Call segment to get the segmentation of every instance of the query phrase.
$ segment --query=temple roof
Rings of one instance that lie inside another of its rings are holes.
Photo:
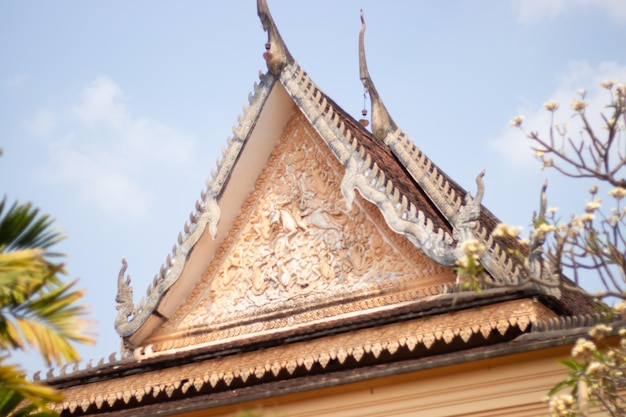
[[[526,264],[511,252],[523,253],[529,251],[514,239],[493,237],[492,233],[499,220],[481,204],[484,187],[482,180],[483,173],[478,175],[476,196],[472,195],[450,178],[422,152],[393,121],[374,86],[365,62],[364,39],[364,20],[360,35],[361,78],[372,100],[372,134],[325,94],[297,63],[289,52],[276,27],[265,1],[258,0],[259,16],[268,35],[265,54],[268,70],[255,85],[243,114],[239,119],[210,179],[176,244],[138,307],[134,307],[129,280],[124,280],[125,262],[119,278],[117,332],[132,346],[137,346],[157,326],[173,314],[179,304],[188,294],[224,238],[234,218],[233,214],[243,202],[263,164],[258,162],[254,172],[239,174],[235,171],[244,164],[255,165],[244,150],[258,145],[260,154],[267,158],[273,145],[253,138],[281,131],[288,119],[275,114],[289,114],[293,105],[302,113],[324,141],[345,171],[340,185],[342,194],[348,207],[352,204],[356,190],[366,200],[377,206],[390,229],[409,240],[416,247],[437,263],[451,267],[464,256],[463,243],[477,241],[486,248],[479,258],[494,286],[518,285],[527,282]],[[561,295],[557,278],[548,274],[542,277],[546,285],[537,284],[540,291],[559,299]],[[571,303],[566,307],[573,312],[585,312],[588,308],[585,298],[570,294]],[[204,262],[193,259],[201,250]],[[245,184],[238,183],[243,176],[249,178]]]
[[[125,404],[157,406],[165,391],[167,398],[181,398],[192,386],[198,394],[228,391],[229,387],[272,382],[306,374],[318,375],[327,371],[361,373],[357,378],[366,378],[370,370],[358,370],[365,363],[375,363],[381,357],[389,364],[417,355],[455,361],[463,360],[457,353],[482,346],[484,355],[498,355],[514,349],[531,349],[553,343],[550,334],[570,327],[580,333],[599,318],[590,315],[596,303],[563,277],[544,274],[541,282],[528,281],[528,273],[541,258],[532,258],[533,250],[516,239],[492,236],[499,219],[482,205],[484,172],[477,175],[475,196],[463,189],[420,150],[392,119],[375,88],[365,60],[364,19],[360,35],[360,77],[372,100],[372,132],[351,116],[318,87],[293,58],[278,31],[265,1],[257,0],[258,13],[268,37],[265,54],[268,70],[260,74],[241,116],[176,244],[139,305],[135,307],[125,259],[118,278],[118,316],[114,324],[123,342],[123,357],[68,375],[49,373],[49,383],[71,394],[61,407],[68,414],[99,410],[120,411]],[[474,241],[486,248],[479,255],[488,285],[479,292],[462,291],[453,266],[466,255],[463,246]],[[307,250],[311,259],[294,264],[296,269],[316,269],[316,276],[303,283],[293,283],[298,273],[275,275],[276,294],[268,294],[263,268],[284,271],[291,258],[305,255],[291,249]],[[249,270],[258,268],[256,279],[245,285],[258,286],[253,294],[243,294],[227,275],[243,263],[238,251],[246,253]],[[345,263],[333,270],[331,244],[314,246],[335,233],[334,242],[349,239],[351,244],[341,247]],[[358,265],[358,251],[378,250],[376,263]],[[99,383],[100,394],[86,399],[79,389],[84,383]],[[290,201],[277,199],[274,187],[291,188]],[[280,227],[281,239],[267,238]],[[312,177],[313,185],[301,184]],[[311,187],[325,190],[312,194]],[[377,247],[367,247],[374,238]]]

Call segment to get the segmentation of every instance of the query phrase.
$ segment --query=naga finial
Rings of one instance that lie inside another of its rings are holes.
[[[471,231],[475,228],[476,223],[479,219],[482,207],[482,200],[484,196],[484,192],[485,188],[483,178],[485,174],[484,168],[477,176],[476,179],[477,189],[475,197],[472,197],[469,191],[465,196],[465,204],[458,208],[457,212],[450,220],[453,225],[455,230],[454,233],[456,238],[462,241],[473,238]]]
[[[397,130],[397,126],[391,117],[377,91],[372,80],[367,67],[364,44],[364,35],[366,26],[363,13],[361,9],[361,21],[362,23],[359,35],[359,58],[360,78],[365,88],[370,95],[372,112],[371,111],[372,127],[372,132],[375,138],[383,142],[387,134]]]
[[[547,203],[547,197],[546,192],[548,184],[545,179],[540,192],[540,201],[539,214],[533,213],[532,221],[535,228],[539,228],[542,224],[546,223]],[[543,245],[545,241],[545,233],[533,233],[531,237],[530,246],[530,252],[529,254],[531,263],[540,260],[543,254]]]
[[[129,317],[135,314],[136,310],[133,301],[133,291],[130,285],[131,279],[130,274],[124,280],[124,275],[127,268],[127,263],[124,257],[122,260],[122,267],[118,275],[118,288],[115,300],[117,304],[116,307],[118,314],[114,324],[117,329],[121,325],[127,323]]]
[[[257,0],[257,12],[262,24],[264,31],[268,32],[268,41],[266,44],[266,51],[263,55],[267,63],[268,69],[271,74],[275,76],[279,76],[285,66],[294,62],[294,60],[287,48],[275,24],[268,7],[266,0]]]

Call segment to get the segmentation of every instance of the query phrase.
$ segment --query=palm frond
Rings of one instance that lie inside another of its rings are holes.
[[[25,342],[39,350],[47,364],[54,362],[60,363],[76,361],[80,358],[71,343],[75,342],[88,344],[93,343],[92,339],[84,334],[87,323],[84,319],[85,308],[74,304],[83,296],[82,291],[73,289],[76,281],[50,289],[46,293],[41,293],[24,303],[14,310],[15,326]]]
[[[20,397],[20,401],[23,399],[30,401],[34,404],[41,405],[46,402],[57,402],[63,399],[62,395],[51,387],[28,381],[24,378],[24,374],[20,367],[13,364],[5,365],[0,360],[0,405],[13,402],[16,398],[9,392],[17,392]]]
[[[65,272],[62,265],[49,262],[45,257],[46,253],[41,249],[25,249],[9,252],[0,252],[0,308],[7,306],[15,306],[24,302],[35,293],[46,286],[52,286],[60,284],[57,274]]]
[[[8,253],[0,253],[0,349],[23,349],[28,345],[39,351],[48,366],[53,362],[76,361],[79,357],[71,342],[92,343],[92,339],[83,333],[87,325],[84,306],[76,305],[84,293],[74,288],[76,281],[64,285],[55,275],[61,268],[43,260],[41,251],[31,250]],[[29,252],[22,256],[19,252]],[[20,265],[23,260],[25,265]]]
[[[59,233],[50,229],[52,220],[47,215],[42,215],[29,204],[14,205],[6,211],[6,198],[0,202],[0,350],[24,349],[28,346],[37,349],[48,366],[53,362],[62,363],[79,359],[78,352],[72,347],[72,342],[91,343],[91,338],[83,334],[87,324],[84,319],[85,307],[74,304],[83,296],[83,292],[74,288],[75,282],[64,284],[57,275],[64,272],[63,265],[49,260],[50,254],[47,249],[63,237]]]
[[[6,197],[0,201],[0,251],[11,251],[23,249],[38,248],[42,248],[46,249],[63,238],[63,234],[59,231],[51,228],[53,221],[48,215],[40,214],[38,209],[34,207],[29,203],[21,204],[15,203],[7,210]]]
[[[22,392],[11,389],[0,388],[0,416],[23,417],[58,417],[58,413],[45,408],[45,404],[49,401],[42,401],[38,404],[27,402]]]

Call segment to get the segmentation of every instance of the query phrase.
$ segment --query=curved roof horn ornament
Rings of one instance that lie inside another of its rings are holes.
[[[359,35],[359,56],[360,78],[371,99],[371,112],[372,132],[375,138],[383,143],[387,134],[397,130],[397,126],[391,117],[377,91],[371,78],[367,66],[364,45],[364,35],[366,26],[362,9],[360,15],[362,24]]]
[[[264,31],[268,32],[268,40],[266,44],[266,51],[263,55],[267,63],[268,69],[271,74],[275,76],[279,76],[285,66],[294,62],[294,60],[281,37],[269,10],[266,0],[257,0],[257,12],[262,24]]]

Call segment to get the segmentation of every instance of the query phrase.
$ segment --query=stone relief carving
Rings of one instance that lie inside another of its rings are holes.
[[[373,289],[401,288],[407,281],[425,273],[419,268],[424,259],[408,259],[388,242],[364,209],[356,203],[348,209],[340,191],[341,176],[336,172],[317,146],[300,128],[295,130],[300,132],[286,146],[280,159],[264,185],[255,208],[211,282],[208,293],[195,311],[183,320],[183,328],[231,320],[235,318],[323,301],[344,292],[348,295]]]

